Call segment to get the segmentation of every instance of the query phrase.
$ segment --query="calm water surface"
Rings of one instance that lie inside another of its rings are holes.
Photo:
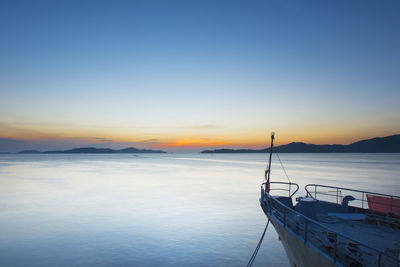
[[[245,266],[255,247],[266,223],[266,218],[259,206],[259,191],[265,167],[266,156],[262,154],[187,154],[149,155],[113,154],[87,155],[0,155],[0,266]],[[290,180],[302,186],[308,183],[321,183],[399,195],[400,189],[400,154],[279,154]],[[289,266],[287,258],[274,229],[270,227],[253,266]],[[271,176],[273,181],[288,181],[278,161],[275,157]]]

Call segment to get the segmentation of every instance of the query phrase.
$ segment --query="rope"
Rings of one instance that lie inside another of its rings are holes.
[[[289,183],[291,183],[291,182],[287,174],[283,164],[282,163],[278,153],[276,151],[275,155],[276,154],[278,158],[282,168],[285,174],[287,179],[288,179]]]
[[[251,267],[256,257],[260,247],[265,235],[267,229],[270,221],[269,222],[269,218],[268,221],[266,225],[262,235],[255,250],[254,250],[253,254],[250,259],[246,267]]]

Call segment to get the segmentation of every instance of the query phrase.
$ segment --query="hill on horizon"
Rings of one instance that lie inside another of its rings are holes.
[[[331,145],[322,145],[308,144],[301,142],[294,142],[284,145],[274,147],[274,152],[285,153],[400,153],[400,134],[397,135],[395,135],[384,137],[379,137],[358,141],[348,145],[335,144]],[[206,150],[200,152],[202,153],[266,153],[270,151],[270,148],[263,149],[226,149]]]
[[[43,151],[43,152],[35,150],[24,150],[17,153],[20,154],[70,154],[89,153],[167,153],[167,152],[160,150],[143,149],[139,149],[132,147],[116,150],[108,148],[103,148],[88,147],[84,148],[76,148],[68,150]]]

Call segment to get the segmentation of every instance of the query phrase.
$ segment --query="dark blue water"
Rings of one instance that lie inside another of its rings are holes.
[[[266,223],[266,218],[259,206],[259,191],[265,167],[266,156],[261,154],[212,155],[188,154],[147,155],[0,155],[0,266],[245,266],[255,247]],[[308,183],[323,183],[398,195],[400,188],[400,154],[280,154],[290,180],[303,186]],[[285,253],[274,229],[270,226],[254,266],[289,266]],[[288,181],[279,163],[275,158],[271,178],[276,181]]]

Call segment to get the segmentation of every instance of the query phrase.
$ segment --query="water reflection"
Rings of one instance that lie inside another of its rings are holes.
[[[7,266],[124,266],[128,265],[149,266],[245,266],[266,224],[266,218],[258,205],[259,189],[267,156],[260,154],[212,155],[169,155],[53,155],[0,155],[0,266]],[[400,154],[280,154],[289,178],[303,186],[308,183],[325,183],[393,194],[399,192]],[[287,258],[274,230],[270,226],[254,266],[288,266]],[[274,161],[271,178],[275,180],[287,181],[278,161]]]

